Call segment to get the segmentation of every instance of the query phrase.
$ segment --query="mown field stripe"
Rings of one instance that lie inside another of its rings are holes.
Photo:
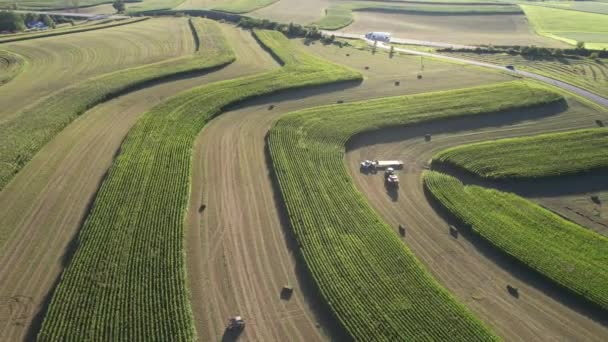
[[[21,72],[26,61],[19,55],[11,52],[0,50],[0,86],[6,84]]]
[[[457,178],[433,171],[423,173],[424,185],[441,205],[458,218],[466,225],[497,248],[510,255],[543,275],[604,309],[608,309],[608,266],[608,238],[569,221],[517,195],[477,186],[464,186]]]
[[[552,177],[586,172],[599,169],[608,168],[608,128],[596,128],[556,133],[552,133],[526,137],[511,138],[458,146],[440,152],[433,157],[433,163],[446,163],[460,167],[483,178],[504,180],[513,179]]]
[[[57,36],[90,31],[126,25],[148,20],[150,17],[142,17],[138,18],[126,19],[111,22],[106,24],[92,25],[62,29],[56,29],[42,32],[23,34],[19,34],[0,36],[0,44],[41,38]]]
[[[184,220],[190,188],[191,156],[194,140],[208,120],[221,113],[226,106],[254,97],[282,90],[341,81],[362,79],[359,73],[298,51],[282,34],[274,31],[255,31],[256,37],[282,61],[284,66],[276,71],[214,83],[189,90],[164,102],[145,114],[132,129],[121,147],[121,151],[99,191],[91,211],[79,235],[78,248],[72,261],[65,271],[53,297],[39,337],[41,341],[61,339],[123,340],[127,341],[152,340],[195,340],[195,330],[189,302],[185,270],[184,231]]]
[[[234,61],[234,56],[216,23],[210,20],[191,19],[191,24],[199,39],[201,49],[193,55],[171,59],[166,61],[118,71],[93,78],[63,89],[39,101],[36,105],[24,110],[18,117],[0,125],[0,157],[0,191],[23,166],[49,141],[66,126],[82,113],[94,106],[110,98],[129,91],[150,82],[177,75],[207,70],[225,65]]]
[[[457,2],[449,4],[395,2],[369,1],[356,1],[350,2],[333,4],[325,10],[325,16],[315,23],[320,29],[335,30],[348,26],[354,21],[352,12],[357,11],[374,11],[407,14],[438,15],[495,15],[522,14],[522,10],[517,6],[510,4],[501,4],[480,6],[475,4],[467,3],[462,4]]]
[[[364,197],[355,187],[344,164],[345,143],[356,134],[392,126],[407,125],[452,117],[482,114],[535,106],[564,101],[560,95],[526,82],[517,81],[495,85],[409,96],[392,97],[353,103],[325,106],[294,112],[281,117],[273,126],[267,140],[275,173],[290,221],[306,264],[326,301],[354,339],[362,341],[431,340],[470,341],[493,340],[497,337],[435,281],[410,251],[370,207]]]

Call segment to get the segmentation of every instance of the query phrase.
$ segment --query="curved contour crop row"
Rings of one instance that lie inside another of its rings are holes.
[[[246,99],[282,90],[362,78],[357,72],[324,61],[314,56],[298,52],[283,35],[275,31],[255,31],[256,37],[282,61],[284,66],[276,71],[209,84],[179,94],[155,107],[141,118],[129,133],[114,164],[99,191],[92,209],[79,235],[78,248],[53,297],[39,337],[41,341],[53,340],[172,341],[195,339],[194,324],[188,298],[184,249],[184,219],[190,189],[191,157],[193,143],[203,126],[227,106]]]
[[[458,146],[444,150],[433,156],[433,163],[447,163],[464,169],[483,178],[500,180],[551,177],[575,174],[600,169],[608,168],[608,128],[594,128],[524,137],[510,138]]]
[[[484,114],[563,101],[562,96],[525,82],[517,81],[488,86],[416,95],[385,98],[353,103],[325,106],[294,112],[281,117],[272,127],[268,139],[272,163],[294,232],[306,264],[325,299],[335,314],[355,340],[364,341],[427,340],[478,341],[496,339],[492,332],[451,296],[424,268],[406,246],[369,206],[362,194],[355,187],[344,164],[345,144],[355,134],[391,126],[408,125],[451,117]]]
[[[608,238],[564,219],[557,215],[517,195],[477,186],[466,186],[454,177],[433,171],[423,173],[424,186],[440,204],[483,238],[499,249],[515,258],[543,275],[604,309],[608,309],[608,243]]]
[[[211,20],[191,19],[191,24],[199,43],[200,49],[193,55],[118,71],[93,78],[63,89],[39,101],[36,105],[24,110],[16,119],[0,124],[0,160],[0,191],[23,166],[50,140],[77,117],[94,106],[110,98],[129,91],[150,82],[177,75],[210,69],[231,63],[235,58],[217,24]]]

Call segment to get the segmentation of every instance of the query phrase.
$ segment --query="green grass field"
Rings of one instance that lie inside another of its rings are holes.
[[[105,74],[65,88],[39,101],[36,105],[25,110],[17,117],[0,124],[0,135],[7,138],[0,141],[0,166],[0,190],[4,187],[12,178],[34,155],[40,148],[77,117],[88,109],[110,97],[123,93],[139,85],[166,77],[191,72],[204,70],[231,62],[234,58],[214,21],[192,19],[192,26],[199,38],[200,48],[198,52],[193,55]]]
[[[22,71],[24,64],[24,59],[16,54],[0,50],[0,86],[1,86],[7,83],[20,73]]]
[[[576,11],[593,13],[604,14],[608,14],[608,3],[604,3],[596,1],[544,1],[535,3],[533,2],[523,2],[526,4],[531,5],[551,7],[560,9],[564,9]]]
[[[196,137],[207,121],[221,113],[222,109],[232,103],[286,89],[359,79],[361,74],[301,52],[280,33],[273,31],[255,31],[256,37],[284,66],[276,71],[209,84],[182,93],[160,104],[142,117],[128,135],[117,158],[99,192],[79,238],[79,246],[54,295],[39,337],[43,340],[64,339],[135,340],[143,336],[155,340],[194,340],[195,333],[185,276],[184,217],[189,196],[192,146]]]
[[[595,60],[587,58],[576,58],[564,57],[549,59],[529,59],[518,55],[500,54],[483,54],[459,52],[460,53],[444,53],[444,54],[462,57],[469,59],[482,61],[500,65],[513,65],[518,69],[526,70],[569,83],[608,98],[608,59],[599,59]]]
[[[383,11],[393,13],[403,13],[427,15],[443,15],[447,14],[454,15],[515,14],[522,14],[521,10],[516,6],[506,6],[498,4],[494,6],[489,5],[483,6],[456,3],[450,4],[435,4],[431,3],[425,4],[401,2],[384,2],[357,1],[353,2],[341,2],[331,6],[326,9],[324,17],[315,23],[322,29],[335,30],[342,28],[351,24],[353,20],[352,11]]]
[[[585,42],[585,47],[593,49],[601,49],[608,48],[608,15],[567,10],[536,6],[520,5],[538,34],[563,41],[574,46],[579,41]]]
[[[456,178],[436,172],[430,171],[423,174],[424,185],[441,204],[475,232],[499,249],[564,287],[607,310],[608,308],[608,270],[605,266],[608,262],[608,238],[577,225],[527,200],[512,194],[483,188],[476,186],[465,186]]]
[[[433,157],[433,162],[446,163],[465,169],[481,177],[491,179],[510,179],[550,177],[574,174],[599,169],[608,168],[608,128],[590,129],[546,134],[528,137],[514,138],[459,146],[442,151]]]
[[[356,190],[344,164],[345,144],[354,134],[393,126],[408,125],[451,117],[487,114],[503,110],[535,106],[563,100],[561,96],[526,82],[517,81],[465,89],[377,99],[361,102],[325,106],[298,111],[283,116],[273,126],[267,139],[273,166],[295,235],[306,263],[323,295],[335,314],[356,341],[409,339],[470,341],[494,339],[493,334],[475,318],[431,277],[410,251],[370,207],[361,193]]]

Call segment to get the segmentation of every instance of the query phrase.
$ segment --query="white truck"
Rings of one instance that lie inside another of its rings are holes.
[[[391,34],[392,33],[386,32],[370,32],[366,34],[365,33],[365,38],[371,40],[375,41],[390,42]]]
[[[398,169],[402,169],[404,165],[404,162],[400,160],[365,160],[359,164],[362,169],[367,170],[382,169],[391,168]]]

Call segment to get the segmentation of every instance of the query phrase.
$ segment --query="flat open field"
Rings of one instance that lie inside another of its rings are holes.
[[[341,30],[342,31],[362,34],[371,31],[390,31],[394,37],[460,44],[524,45],[531,45],[551,47],[566,47],[564,43],[536,35],[524,15],[429,15],[399,14],[372,12],[354,12],[354,23]]]
[[[275,21],[287,23],[292,22],[300,24],[309,24],[317,21],[325,15],[325,8],[328,8],[332,2],[331,0],[310,0],[306,1],[292,0],[281,0],[273,4],[247,14],[251,16],[261,18],[267,18]]]
[[[126,68],[160,61],[171,58],[193,53],[195,48],[194,41],[186,18],[159,18],[128,25],[100,30],[47,38],[3,44],[2,49],[20,55],[27,62],[27,67],[9,83],[3,86],[0,95],[0,122],[4,122],[13,117],[19,115],[19,111],[41,98],[68,85],[99,75]]]
[[[36,333],[42,318],[36,315],[48,305],[49,295],[74,250],[73,241],[87,213],[97,191],[119,147],[130,128],[143,113],[168,97],[194,86],[263,71],[274,66],[274,61],[258,47],[249,34],[226,26],[224,32],[234,45],[239,56],[248,56],[219,71],[192,78],[179,79],[145,88],[114,99],[93,108],[71,124],[50,143],[46,145],[0,194],[0,225],[6,239],[0,251],[0,277],[4,280],[0,289],[0,340],[18,340]],[[5,311],[12,307],[18,308],[17,314],[10,315]]]
[[[352,140],[345,160],[358,188],[367,198],[380,215],[397,231],[398,224],[405,224],[407,232],[404,241],[440,281],[464,303],[493,327],[498,334],[508,340],[575,340],[602,341],[607,334],[606,321],[602,314],[584,305],[567,293],[540,279],[525,268],[512,263],[508,258],[476,240],[462,234],[456,239],[450,235],[447,221],[430,205],[419,178],[426,164],[433,154],[448,147],[470,142],[483,141],[496,138],[527,135],[537,133],[595,126],[594,119],[606,118],[606,114],[593,111],[570,100],[570,110],[551,110],[514,113],[506,117],[497,116],[484,118],[456,120],[385,130],[362,135]],[[405,169],[398,173],[401,180],[401,185],[397,195],[390,196],[386,193],[381,176],[367,175],[359,172],[359,161],[371,158],[405,160]],[[519,288],[519,299],[514,298],[507,293],[507,284]],[[544,205],[553,206],[541,195],[533,197]],[[432,140],[428,143],[424,138],[424,133],[432,133]],[[559,200],[554,195],[550,199]]]

